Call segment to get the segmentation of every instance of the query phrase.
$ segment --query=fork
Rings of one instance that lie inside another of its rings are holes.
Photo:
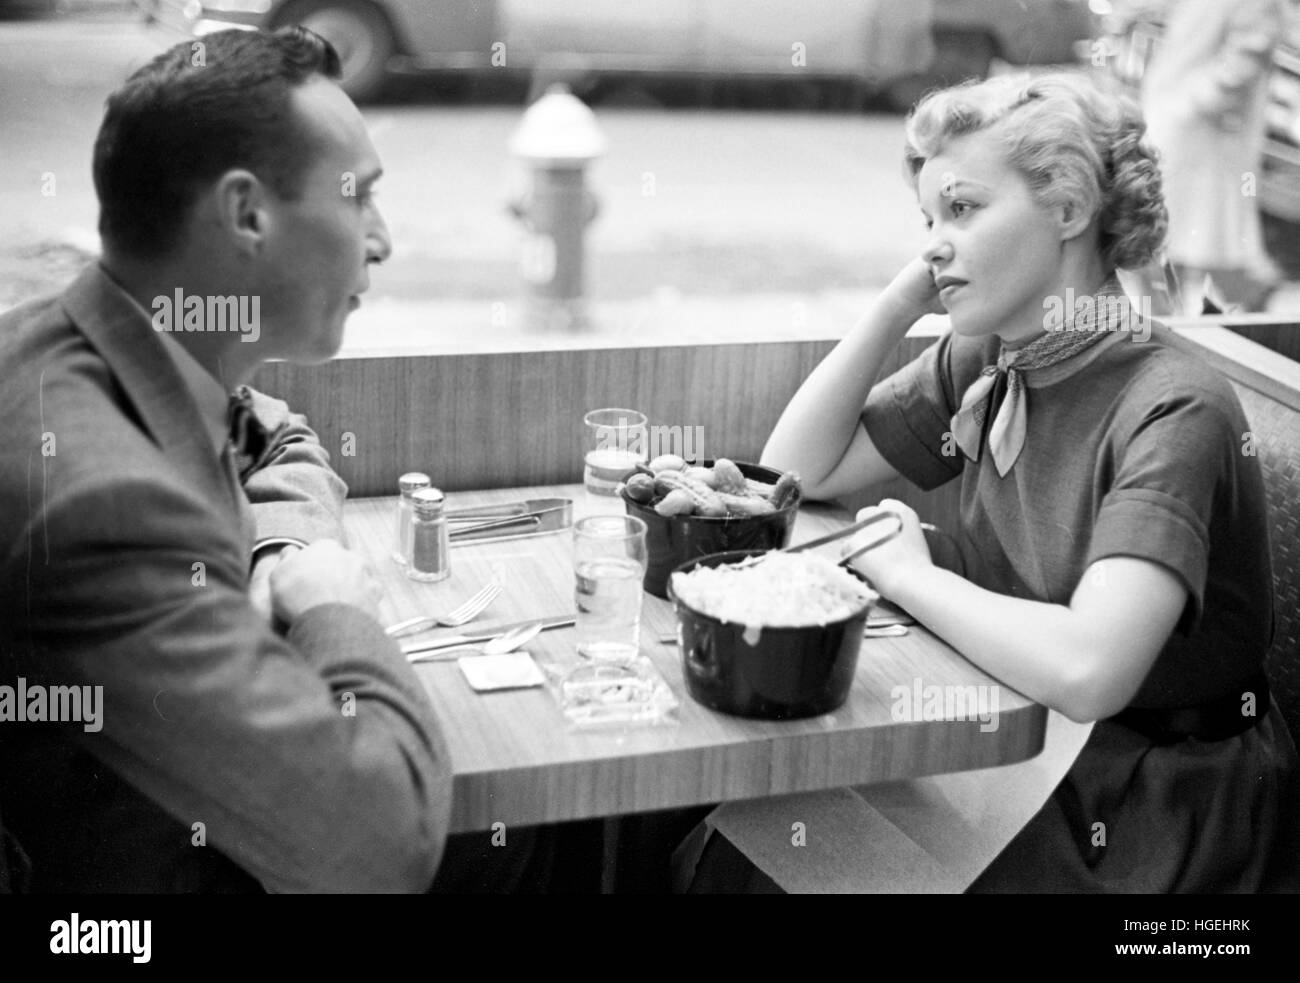
[[[490,605],[502,591],[503,587],[499,580],[494,579],[459,606],[445,615],[421,616],[390,625],[386,630],[386,634],[391,637],[397,637],[417,628],[430,627],[457,627],[470,621]]]

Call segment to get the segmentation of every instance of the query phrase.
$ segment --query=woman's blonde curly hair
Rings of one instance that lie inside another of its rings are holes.
[[[1164,203],[1157,152],[1144,138],[1147,126],[1136,103],[1126,97],[1104,93],[1082,74],[1053,73],[1036,76],[1002,76],[963,84],[929,94],[913,110],[906,122],[905,167],[914,187],[921,167],[953,138],[990,129],[1005,148],[1009,163],[1023,175],[1038,202],[1046,207],[1074,204],[1099,218],[1099,244],[1104,262],[1111,268],[1140,269],[1161,251],[1167,231],[1168,214]]]

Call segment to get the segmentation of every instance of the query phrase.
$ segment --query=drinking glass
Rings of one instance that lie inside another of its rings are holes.
[[[630,661],[638,655],[642,584],[647,564],[646,525],[639,517],[624,515],[598,515],[579,520],[574,527],[574,556],[577,646],[580,654],[594,661]]]
[[[618,486],[638,465],[646,460],[647,435],[645,415],[635,410],[622,408],[606,408],[590,411],[584,417],[584,483],[588,493],[595,496],[610,497],[615,495]]]
[[[579,520],[574,526],[575,584],[579,663],[559,678],[555,691],[563,715],[575,728],[656,725],[672,722],[671,712],[679,705],[669,686],[650,660],[638,651],[642,586],[647,561],[645,524],[639,517],[624,515],[594,515]]]

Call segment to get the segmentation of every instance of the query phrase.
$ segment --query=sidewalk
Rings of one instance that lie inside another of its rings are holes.
[[[712,344],[732,344],[842,338],[879,295],[880,288],[726,294],[685,294],[667,287],[648,297],[587,303],[588,325],[585,329],[546,328],[531,318],[521,297],[506,301],[365,299],[362,308],[349,319],[341,355],[351,357],[377,357],[421,353],[456,354]],[[1269,313],[1300,322],[1300,283],[1289,283],[1272,297]]]
[[[6,9],[0,19],[31,20],[66,19],[70,18],[85,19],[111,18],[117,20],[133,16],[144,16],[135,0],[20,0],[13,8]]]
[[[474,296],[434,298],[402,295],[401,289],[378,293],[382,271],[376,271],[376,291],[363,297],[362,307],[349,318],[341,354],[352,357],[377,357],[417,353],[479,353],[528,350],[562,350],[598,347],[647,347],[842,338],[875,299],[883,286],[787,288],[775,283],[767,290],[717,280],[709,287],[707,274],[696,277],[691,291],[666,284],[637,294],[588,299],[585,306],[587,325],[580,329],[545,327],[527,307],[517,269],[499,263],[490,270],[464,271],[483,288]],[[17,252],[0,252],[0,312],[30,299],[60,291],[94,255],[84,239],[77,246],[50,244]],[[1287,283],[1271,297],[1269,312],[1300,321],[1300,282]]]

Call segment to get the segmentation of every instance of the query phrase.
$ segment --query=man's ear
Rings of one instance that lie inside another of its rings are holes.
[[[233,169],[222,174],[212,186],[210,200],[215,212],[214,218],[219,229],[237,249],[251,255],[258,252],[270,231],[271,215],[268,198],[268,190],[256,176],[244,169]]]

